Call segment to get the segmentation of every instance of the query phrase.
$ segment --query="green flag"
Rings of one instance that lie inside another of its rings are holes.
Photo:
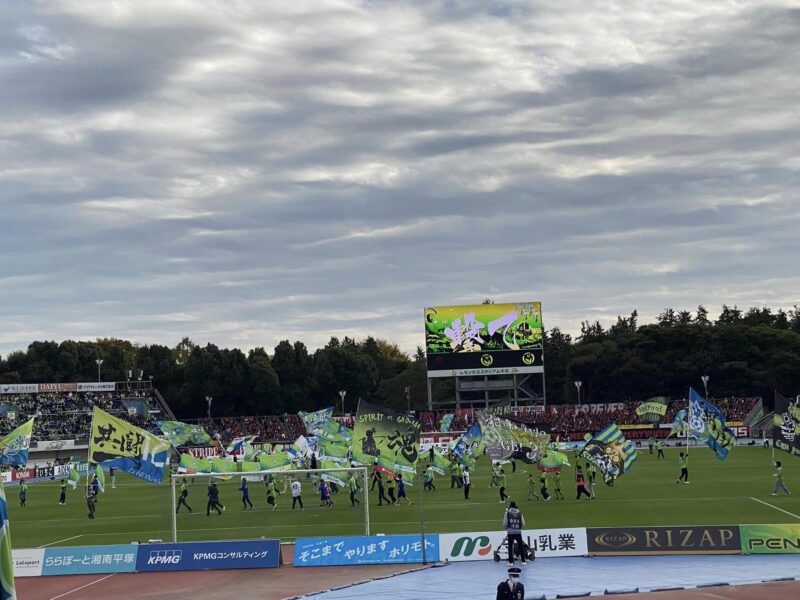
[[[34,418],[32,418],[11,432],[0,440],[0,465],[17,466],[26,466],[28,459],[28,453],[33,430]]]
[[[103,492],[105,491],[105,475],[103,469],[100,465],[97,465],[95,472],[98,482],[100,491]]]
[[[157,424],[163,433],[165,438],[174,446],[178,447],[187,444],[195,444],[199,445],[211,443],[211,438],[205,431],[201,425],[193,424],[188,424],[176,421],[157,421]]]
[[[261,470],[260,462],[254,461],[246,461],[248,460],[240,462],[241,468],[241,472],[256,472]]]
[[[14,564],[12,554],[9,523],[8,510],[4,487],[2,481],[0,481],[0,599],[5,600],[16,600],[16,595],[13,568]]]
[[[221,473],[225,474],[230,473],[235,473],[238,471],[236,463],[219,457],[217,457],[212,460],[212,473]]]
[[[665,416],[668,406],[668,398],[662,396],[650,398],[638,406],[635,411],[637,415],[650,422],[657,422]]]
[[[434,454],[433,470],[437,473],[441,475],[445,475],[451,468],[452,464],[450,460],[436,451]]]
[[[291,458],[287,453],[278,451],[272,454],[261,454],[259,458],[260,470],[283,470],[291,468]]]
[[[71,486],[73,490],[76,489],[80,482],[80,475],[74,465],[71,466],[68,474],[68,478],[67,483]]]

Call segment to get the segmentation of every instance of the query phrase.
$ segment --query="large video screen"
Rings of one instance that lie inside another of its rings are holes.
[[[507,375],[543,372],[542,319],[540,301],[517,303],[426,307],[424,312],[428,377],[484,375]]]

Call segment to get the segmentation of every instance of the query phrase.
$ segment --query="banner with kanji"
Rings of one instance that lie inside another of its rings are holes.
[[[402,415],[384,407],[360,400],[353,432],[352,445],[354,458],[359,461],[372,457],[371,463],[380,458],[379,465],[387,470],[415,473],[420,441],[420,422],[406,415]]]
[[[89,449],[89,463],[102,464],[107,468],[115,468],[155,484],[162,482],[164,469],[167,463],[170,444],[148,432],[95,407],[93,413]]]

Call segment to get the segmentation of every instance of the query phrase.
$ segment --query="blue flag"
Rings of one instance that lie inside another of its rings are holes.
[[[735,443],[735,434],[726,424],[725,417],[719,409],[710,403],[692,388],[690,388],[689,401],[689,430],[698,440],[706,443],[710,449],[714,451],[719,460],[725,460]]]

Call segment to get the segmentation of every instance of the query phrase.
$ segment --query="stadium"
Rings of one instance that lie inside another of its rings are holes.
[[[787,0],[700,2],[493,0],[300,0],[289,2],[194,0],[11,0],[0,4],[0,317],[0,600],[176,600],[541,599],[617,597],[633,600],[782,600],[800,597],[800,275],[796,266],[800,172],[800,8]]]
[[[524,570],[520,581],[550,598],[602,593],[629,593],[660,590],[746,583],[750,594],[758,582],[794,577],[791,553],[800,551],[800,506],[783,481],[792,481],[796,406],[781,395],[706,397],[710,376],[701,375],[702,393],[690,387],[686,397],[659,396],[616,402],[594,402],[580,396],[582,384],[576,380],[573,402],[547,403],[542,354],[537,365],[528,364],[525,346],[437,347],[437,335],[463,340],[470,328],[473,339],[490,340],[491,315],[506,314],[511,327],[524,318],[530,304],[437,307],[437,318],[451,314],[447,328],[426,318],[428,398],[397,411],[376,400],[360,398],[351,413],[330,406],[280,415],[213,416],[214,398],[202,397],[206,416],[180,419],[144,369],[123,371],[125,381],[103,381],[98,358],[98,381],[2,384],[4,482],[19,597],[50,598],[94,585],[96,593],[169,598],[179,579],[160,579],[158,592],[148,591],[150,571],[199,571],[198,587],[212,586],[230,570],[247,569],[249,586],[265,586],[262,598],[310,594],[320,598],[348,598],[366,592],[418,598],[422,587],[441,578],[462,598],[478,588],[490,596],[511,553]],[[503,518],[516,506],[522,512],[524,553],[512,545]],[[482,377],[474,363],[491,351],[493,360]],[[457,390],[449,404],[434,384]],[[534,330],[541,332],[541,308],[536,302]],[[297,568],[319,570],[320,577],[306,578]],[[22,371],[34,345],[26,355],[12,358]],[[270,569],[291,570],[276,583]],[[346,390],[338,391],[339,408],[345,408]],[[542,335],[528,335],[541,350]],[[577,568],[586,575],[565,577]],[[279,366],[280,347],[271,358]]]

